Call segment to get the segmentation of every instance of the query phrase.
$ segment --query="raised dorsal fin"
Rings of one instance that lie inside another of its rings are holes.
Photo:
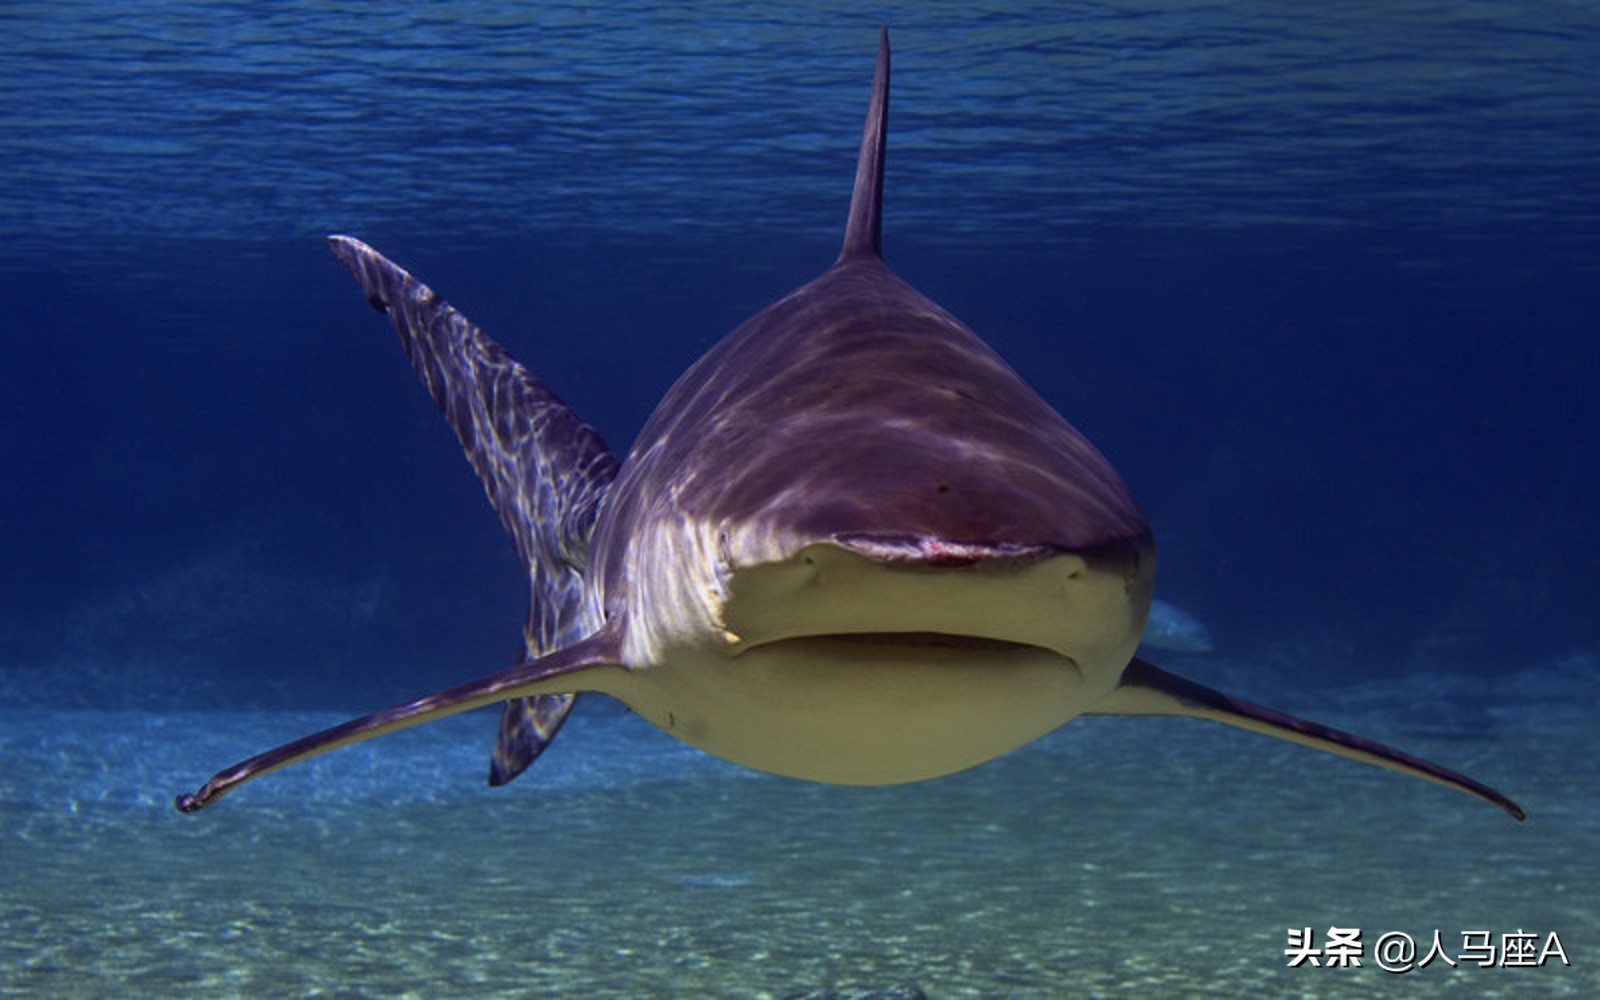
[[[864,127],[846,230],[839,260],[865,256],[881,258],[881,212],[886,139],[890,60],[887,26],[881,28],[878,55],[870,104]]]

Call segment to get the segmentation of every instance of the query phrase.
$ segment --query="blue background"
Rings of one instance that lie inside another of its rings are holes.
[[[1262,687],[1354,686],[1369,675],[1594,675],[1600,558],[1592,523],[1600,441],[1600,17],[1587,5],[1399,3],[1057,5],[427,5],[411,11],[333,4],[22,4],[0,13],[0,687],[11,706],[371,708],[510,664],[524,608],[522,575],[478,486],[386,328],[320,242],[328,231],[359,235],[430,283],[554,386],[621,453],[676,374],[740,320],[827,266],[838,246],[879,22],[890,22],[896,54],[884,231],[889,265],[976,330],[1111,458],[1144,506],[1162,547],[1158,592],[1208,622],[1218,661],[1278,675]]]

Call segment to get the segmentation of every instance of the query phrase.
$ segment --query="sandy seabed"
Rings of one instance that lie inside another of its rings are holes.
[[[1600,752],[1590,695],[1565,704],[1509,706],[1479,736],[1407,734],[1389,714],[1335,704],[1318,713],[1326,721],[1395,742],[1502,787],[1529,811],[1524,824],[1459,793],[1293,746],[1191,720],[1083,719],[1004,759],[941,781],[878,789],[819,786],[750,772],[683,747],[633,716],[581,711],[536,768],[505,790],[482,786],[493,718],[475,713],[347,749],[260,780],[194,817],[176,814],[170,798],[240,757],[339,719],[327,714],[0,713],[0,992],[7,996],[510,996],[865,997],[1369,995],[1600,996],[1600,789],[1590,764]],[[1486,968],[1462,959],[1465,932],[1535,935],[1542,951],[1553,931],[1571,964]],[[1361,929],[1362,967],[1288,967],[1288,930],[1307,926],[1321,945],[1330,927]],[[1380,969],[1375,945],[1389,931],[1410,934],[1422,956],[1438,930],[1449,958],[1398,975]]]

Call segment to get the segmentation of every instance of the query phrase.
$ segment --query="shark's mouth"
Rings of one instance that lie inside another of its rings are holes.
[[[813,655],[832,650],[842,657],[907,660],[922,651],[947,660],[953,652],[973,661],[1000,662],[1036,659],[1046,653],[1078,672],[1115,673],[1131,658],[1143,620],[1124,567],[1113,562],[1096,564],[1079,554],[1041,547],[935,542],[924,537],[852,536],[847,545],[832,541],[805,546],[786,559],[744,568],[732,574],[720,618],[733,656],[795,642],[788,651]]]
[[[700,660],[703,674],[693,674],[694,699],[685,701],[676,690],[656,703],[629,701],[648,718],[687,741],[726,758],[779,774],[844,784],[884,784],[926,779],[970,767],[1039,737],[1103,696],[1073,659],[1044,646],[1006,639],[922,628],[907,630],[794,632],[747,643],[732,656]],[[648,670],[622,676],[649,680]]]
[[[982,674],[1024,663],[1035,664],[1047,662],[1067,676],[1082,680],[1083,670],[1072,657],[1037,644],[955,632],[921,631],[866,631],[793,635],[765,642],[747,644],[734,660],[785,660],[796,663],[847,665],[865,670],[932,667],[967,670]]]
[[[857,648],[869,654],[875,647],[885,651],[891,649],[901,655],[919,650],[961,651],[972,655],[976,659],[996,659],[1018,654],[1034,654],[1043,647],[1027,643],[976,635],[930,631],[871,631],[867,632],[835,632],[810,635],[800,634],[766,642],[746,644],[744,652],[787,643],[799,643],[833,647],[841,651]]]
[[[927,631],[911,631],[907,632],[880,632],[834,633],[811,636],[798,636],[786,641],[808,639],[858,643],[867,645],[886,644],[908,647],[922,646],[1000,652],[1039,648],[1029,644],[980,636]]]

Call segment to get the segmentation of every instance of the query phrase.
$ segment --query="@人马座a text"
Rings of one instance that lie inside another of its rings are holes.
[[[1479,967],[1541,967],[1554,960],[1569,967],[1571,963],[1557,932],[1537,933],[1521,929],[1497,934],[1487,930],[1461,930],[1459,948],[1452,950],[1445,945],[1446,935],[1440,929],[1433,930],[1424,947],[1419,948],[1418,938],[1401,931],[1387,931],[1375,937],[1369,956],[1361,927],[1329,927],[1320,935],[1310,927],[1288,928],[1286,954],[1288,967],[1354,968],[1363,966],[1366,958],[1386,973],[1405,974],[1438,963],[1452,967],[1475,965]]]

